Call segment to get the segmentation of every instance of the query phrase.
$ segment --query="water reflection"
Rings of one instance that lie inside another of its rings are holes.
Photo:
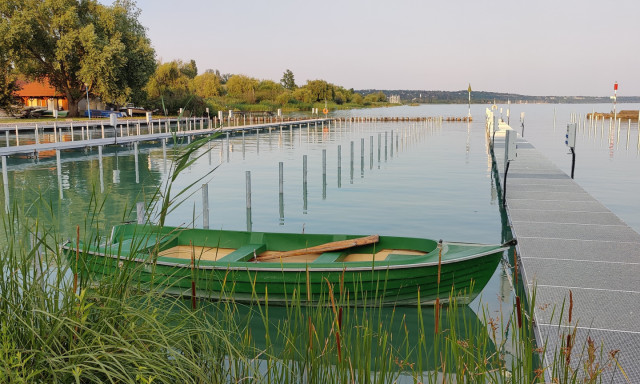
[[[319,365],[328,364],[326,368],[328,372],[336,370],[340,359],[350,359],[358,375],[390,374],[401,383],[411,383],[415,379],[427,381],[429,376],[442,367],[440,362],[444,360],[452,364],[466,360],[453,358],[452,347],[445,344],[453,343],[473,352],[473,358],[486,361],[487,369],[497,362],[496,346],[490,337],[484,324],[469,306],[443,308],[437,319],[435,310],[430,307],[361,308],[349,307],[308,307],[248,306],[235,304],[198,301],[200,316],[209,316],[223,326],[228,325],[230,339],[242,340],[236,347],[248,359],[259,366],[259,370],[262,375],[273,377],[292,363]],[[191,303],[185,300],[182,309],[172,306],[170,310],[175,311],[178,319],[182,316],[179,312],[188,312]],[[446,367],[451,372],[457,367]],[[336,337],[339,328],[339,343]]]

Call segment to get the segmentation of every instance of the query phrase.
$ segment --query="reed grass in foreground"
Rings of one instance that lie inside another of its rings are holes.
[[[478,315],[466,305],[452,304],[439,310],[432,307],[380,307],[372,297],[368,308],[350,306],[352,298],[329,286],[317,306],[305,307],[296,294],[285,307],[269,306],[268,301],[247,306],[230,301],[198,301],[194,310],[191,301],[165,295],[158,289],[141,290],[126,269],[100,281],[81,281],[74,287],[73,269],[60,252],[61,234],[41,228],[37,220],[4,216],[3,227],[7,242],[1,253],[0,300],[0,382],[235,382],[240,381],[286,383],[309,382],[427,382],[431,383],[454,382],[528,383],[543,382],[546,373],[560,383],[600,382],[607,370],[619,369],[591,340],[584,346],[571,345],[576,335],[559,345],[554,360],[547,364],[540,363],[539,355],[546,346],[538,348],[533,341],[532,311],[514,311],[507,319],[497,319],[481,308]]]
[[[507,318],[497,318],[484,307],[476,311],[454,301],[447,307],[410,307],[382,308],[372,296],[366,308],[350,305],[354,299],[328,284],[317,306],[306,307],[295,293],[285,307],[270,306],[268,301],[247,306],[230,301],[191,301],[166,295],[160,288],[141,290],[133,271],[125,268],[102,280],[76,280],[74,261],[69,262],[59,250],[65,235],[46,219],[46,208],[35,218],[13,210],[2,216],[2,236],[0,257],[0,382],[121,383],[197,383],[240,382],[273,383],[363,383],[422,382],[525,383],[544,382],[546,376],[559,383],[599,383],[609,370],[618,369],[611,359],[591,343],[578,347],[571,336],[550,355],[556,357],[550,362],[540,361],[540,355],[550,343],[538,348],[534,343],[532,321],[535,296],[529,306],[514,304],[515,309]],[[101,228],[96,218],[105,202],[97,202],[78,232],[84,243],[101,242],[108,228]],[[178,197],[189,192],[171,193],[165,189],[158,209],[162,222]],[[189,166],[189,155],[177,157],[176,169]],[[576,352],[582,346],[588,358],[577,360]]]

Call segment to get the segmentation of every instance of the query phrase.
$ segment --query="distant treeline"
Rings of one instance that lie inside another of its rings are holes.
[[[471,102],[477,104],[494,103],[506,103],[509,101],[512,103],[608,103],[612,101],[609,97],[575,96],[532,96],[509,93],[504,93],[480,91],[472,91],[471,96]],[[373,93],[382,92],[388,97],[395,95],[399,95],[402,103],[458,104],[466,104],[468,101],[468,90],[452,91],[405,90],[389,90],[367,89],[364,90],[356,90],[356,92],[364,95]],[[628,96],[626,97],[618,97],[618,103],[640,103],[640,96]]]

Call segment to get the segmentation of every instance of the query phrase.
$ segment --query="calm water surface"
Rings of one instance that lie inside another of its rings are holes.
[[[179,176],[172,187],[175,192],[196,183],[169,215],[165,224],[203,227],[201,185],[207,182],[209,191],[210,228],[290,232],[402,235],[457,241],[496,243],[503,241],[505,234],[484,133],[484,105],[472,105],[473,123],[445,122],[441,125],[411,122],[389,123],[343,123],[328,130],[309,128],[262,131],[258,134],[217,139],[198,153],[202,156]],[[112,225],[136,218],[135,203],[149,200],[167,181],[171,169],[172,145],[163,150],[159,144],[142,144],[137,153],[129,146],[105,148],[100,160],[97,148],[63,152],[61,173],[57,173],[55,157],[8,159],[10,210],[22,209],[27,214],[45,216],[70,237],[76,225],[83,226],[87,216],[95,217],[105,234]],[[631,132],[623,121],[620,134],[611,139],[608,123],[603,130],[590,128],[588,123],[578,133],[576,181],[636,230],[640,230],[640,206],[634,202],[640,187],[638,126],[633,122]],[[564,143],[564,131],[572,113],[582,116],[591,111],[609,112],[610,105],[522,105],[501,106],[506,121],[509,107],[511,126],[522,132],[520,117],[524,112],[524,137],[566,172],[570,170],[570,157]],[[335,112],[334,116],[467,116],[467,105],[425,105]],[[482,299],[492,314],[502,311],[506,317],[511,313],[511,286],[501,265],[483,292]],[[251,222],[247,223],[246,196],[246,171],[251,173]],[[279,162],[283,164],[283,195],[279,193]],[[307,185],[303,183],[303,156],[307,156]],[[638,109],[638,105],[618,105],[619,109]],[[97,211],[95,201],[104,202],[103,207]],[[323,175],[323,152],[326,157],[326,171]]]

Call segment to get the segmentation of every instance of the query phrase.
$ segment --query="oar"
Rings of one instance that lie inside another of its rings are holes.
[[[262,257],[258,256],[256,260],[262,261],[307,254],[312,254],[328,252],[346,249],[369,244],[377,243],[379,240],[379,235],[370,235],[370,236],[327,243],[312,247],[294,250],[272,253],[269,254]]]

